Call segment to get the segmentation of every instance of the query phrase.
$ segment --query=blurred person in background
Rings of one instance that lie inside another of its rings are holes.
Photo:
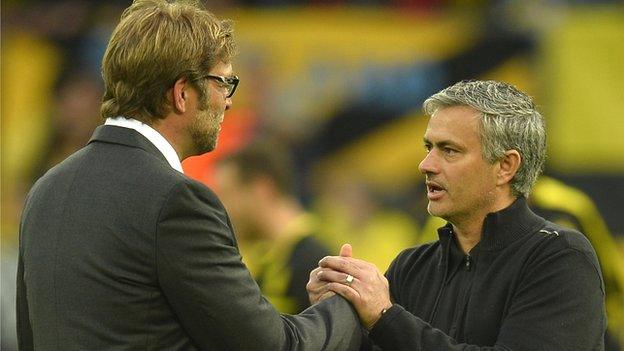
[[[330,253],[315,237],[318,231],[318,219],[312,214],[305,210],[295,194],[294,170],[291,158],[281,144],[254,142],[218,161],[215,176],[217,193],[222,200],[231,217],[244,261],[257,281],[264,296],[279,310],[284,313],[299,313],[309,306],[309,300],[306,288],[310,271],[317,267],[320,259]]]
[[[88,142],[93,130],[100,122],[96,114],[100,105],[102,93],[101,84],[86,72],[78,70],[67,74],[63,77],[58,85],[51,122],[50,135],[44,148],[40,163],[36,167],[34,180],[42,175],[49,169],[83,146]]]
[[[228,215],[217,197],[207,187],[183,175],[179,160],[215,149],[225,110],[229,109],[238,81],[231,64],[235,49],[231,21],[219,19],[193,2],[176,3],[154,0],[134,2],[124,13],[109,42],[102,65],[105,90],[100,113],[107,121],[96,129],[88,145],[58,164],[37,181],[27,196],[21,220],[17,281],[17,324],[19,348],[25,350],[107,349],[117,347],[139,349],[305,350],[358,348],[360,335],[357,318],[351,306],[342,298],[335,298],[319,304],[296,316],[281,315],[264,299],[241,259]]]
[[[537,350],[603,350],[606,325],[603,282],[596,254],[587,240],[580,232],[549,222],[530,211],[526,200],[543,166],[546,154],[546,136],[542,117],[536,110],[531,98],[508,84],[489,81],[462,81],[433,95],[424,102],[424,110],[431,117],[423,139],[427,154],[419,166],[426,179],[429,214],[446,219],[447,224],[438,229],[439,241],[404,250],[394,261],[384,277],[374,265],[351,257],[350,246],[344,245],[340,257],[325,257],[310,275],[309,292],[313,302],[337,292],[353,303],[372,344],[384,350],[457,350],[474,349]]]
[[[327,169],[323,172],[316,172],[312,179],[315,184],[314,212],[318,214],[322,224],[319,230],[319,237],[334,253],[338,250],[342,243],[349,242],[360,258],[372,263],[384,271],[400,251],[415,244],[418,237],[418,229],[413,220],[406,214],[396,209],[384,205],[380,198],[366,182],[354,176],[337,164],[336,168]]]

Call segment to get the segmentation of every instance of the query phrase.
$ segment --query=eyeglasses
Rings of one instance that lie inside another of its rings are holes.
[[[206,78],[210,78],[215,80],[220,83],[220,85],[226,88],[226,92],[227,92],[226,98],[231,98],[234,93],[236,89],[239,82],[239,78],[237,76],[227,77],[220,76],[214,75],[205,75]]]

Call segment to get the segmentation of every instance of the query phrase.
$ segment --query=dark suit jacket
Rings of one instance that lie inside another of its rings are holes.
[[[55,350],[282,350],[358,349],[360,340],[360,329],[357,317],[349,304],[337,296],[294,316],[280,315],[264,298],[241,260],[228,215],[217,197],[205,186],[172,169],[163,156],[148,140],[134,130],[112,126],[99,126],[89,144],[52,169],[38,181],[28,195],[21,221],[17,295],[18,336],[20,349]]]

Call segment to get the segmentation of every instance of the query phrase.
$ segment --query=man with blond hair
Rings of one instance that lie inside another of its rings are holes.
[[[317,301],[333,291],[353,302],[374,349],[393,350],[603,350],[606,325],[604,302],[604,286],[596,254],[583,234],[545,220],[530,211],[526,200],[544,164],[546,144],[544,122],[529,96],[507,84],[493,81],[463,81],[438,92],[424,102],[424,110],[431,117],[423,138],[427,154],[418,167],[426,177],[428,212],[447,221],[446,225],[438,229],[438,241],[405,250],[397,256],[384,276],[371,264],[351,257],[350,246],[343,247],[340,257],[326,257],[312,273],[308,288],[312,302]]]
[[[235,51],[231,22],[219,19],[194,3],[168,3],[163,0],[136,0],[123,14],[111,37],[102,64],[105,91],[101,111],[105,124],[96,129],[89,144],[53,168],[37,181],[27,197],[21,223],[17,287],[17,319],[20,350],[94,350],[117,349],[156,350],[290,350],[350,349],[359,347],[359,324],[352,307],[342,297],[324,301],[296,316],[280,315],[264,298],[241,260],[228,215],[217,197],[207,187],[183,175],[179,160],[215,149],[224,112],[231,106],[238,80],[230,63]]]

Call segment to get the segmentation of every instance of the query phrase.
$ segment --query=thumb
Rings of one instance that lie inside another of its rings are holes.
[[[352,257],[352,246],[349,244],[343,244],[340,250],[340,256],[345,257]]]

